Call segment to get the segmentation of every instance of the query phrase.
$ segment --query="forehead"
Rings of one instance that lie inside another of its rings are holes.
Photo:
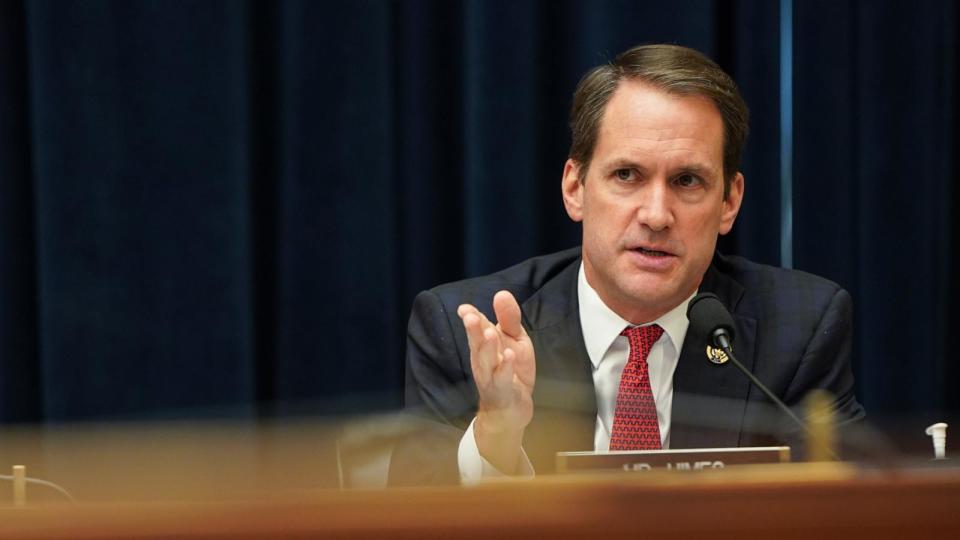
[[[641,81],[625,80],[617,88],[607,104],[599,127],[597,143],[594,154],[594,160],[613,159],[659,159],[687,161],[692,160],[703,166],[722,168],[723,134],[722,118],[713,102],[704,96],[672,94]]]

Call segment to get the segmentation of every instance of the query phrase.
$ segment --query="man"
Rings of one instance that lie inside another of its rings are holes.
[[[688,332],[687,303],[699,291],[714,292],[735,316],[737,357],[789,405],[797,406],[809,389],[824,388],[836,396],[835,410],[842,419],[857,419],[864,413],[854,397],[849,359],[851,302],[848,294],[833,283],[807,274],[759,265],[715,253],[717,237],[731,231],[744,194],[744,179],[738,168],[747,132],[748,111],[733,81],[718,66],[698,52],[678,46],[656,45],[633,48],[587,74],[576,89],[571,115],[572,147],[562,176],[562,198],[569,217],[583,225],[583,247],[530,260],[495,274],[442,286],[420,294],[415,301],[408,332],[407,403],[444,428],[418,435],[416,442],[401,444],[395,452],[391,475],[395,483],[476,480],[484,476],[541,474],[553,470],[555,451],[746,446],[790,441],[796,427],[768,414],[769,403],[735,369],[711,364],[705,358],[707,338]]]

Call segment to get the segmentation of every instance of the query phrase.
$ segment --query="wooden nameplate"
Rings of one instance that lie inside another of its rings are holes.
[[[790,447],[786,446],[770,447],[716,448],[628,451],[594,452],[558,452],[556,456],[557,462],[557,470],[559,474],[586,472],[609,471],[640,472],[654,470],[676,470],[680,471],[721,469],[734,465],[782,463],[790,462]]]

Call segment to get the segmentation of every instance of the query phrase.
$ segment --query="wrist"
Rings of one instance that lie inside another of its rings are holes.
[[[510,475],[515,474],[518,469],[522,454],[522,445],[524,433],[524,427],[517,427],[497,421],[488,414],[478,412],[474,425],[474,436],[477,448],[481,456],[502,473]]]
[[[485,438],[494,438],[500,440],[521,442],[526,426],[504,417],[504,413],[486,411],[481,408],[476,415],[474,430],[477,434]]]

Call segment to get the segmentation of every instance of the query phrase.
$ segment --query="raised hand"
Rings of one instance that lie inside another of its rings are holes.
[[[508,474],[516,471],[520,459],[523,434],[533,415],[532,394],[536,377],[535,356],[532,343],[521,323],[521,310],[516,300],[508,291],[500,291],[494,296],[493,305],[498,323],[494,324],[473,306],[466,303],[458,307],[458,313],[463,323],[469,342],[471,365],[479,396],[478,412],[474,426],[474,435],[481,455],[501,471]]]

